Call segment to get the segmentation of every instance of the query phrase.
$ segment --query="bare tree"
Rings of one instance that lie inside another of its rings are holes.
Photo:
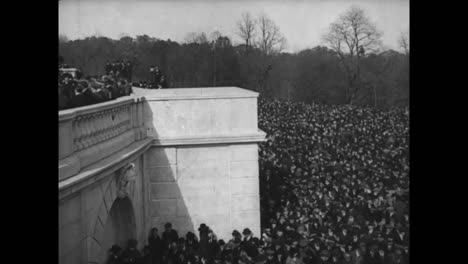
[[[406,55],[409,55],[409,32],[407,31],[401,33],[398,41],[399,45],[404,51]]]
[[[254,19],[250,13],[247,12],[242,14],[242,18],[237,23],[237,34],[241,39],[245,41],[246,46],[247,50],[251,47],[253,43],[252,43],[255,36],[255,33],[256,23]]]
[[[259,37],[257,41],[259,47],[263,54],[267,55],[271,55],[276,53],[280,53],[286,46],[286,40],[281,33],[279,27],[265,14],[261,14],[257,21],[259,29]]]
[[[328,46],[335,51],[339,58],[340,64],[344,69],[347,76],[346,98],[347,104],[352,104],[356,98],[358,92],[362,85],[360,70],[360,62],[362,57],[369,52],[376,52],[381,45],[381,34],[377,29],[374,23],[371,22],[364,10],[356,6],[353,6],[342,14],[335,22],[331,24],[328,31],[323,38]]]

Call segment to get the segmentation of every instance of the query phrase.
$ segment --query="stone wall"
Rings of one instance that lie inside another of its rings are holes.
[[[258,93],[234,87],[216,88],[167,89],[157,90],[135,89],[136,96],[145,97],[145,123],[148,136],[154,138],[153,145],[145,154],[145,171],[149,178],[150,192],[149,210],[152,225],[162,231],[166,222],[171,222],[180,235],[185,235],[187,231],[198,233],[197,229],[202,222],[212,228],[219,238],[229,240],[234,229],[241,231],[248,226],[256,235],[260,235],[260,220],[258,150],[257,144],[264,139],[265,134],[257,128],[257,101]]]
[[[185,235],[187,231],[198,233],[197,229],[201,223],[205,223],[213,229],[219,238],[228,239],[234,229],[241,231],[246,227],[251,228],[255,235],[260,235],[259,181],[258,176],[258,151],[257,144],[225,144],[194,146],[154,147],[144,154],[147,166],[146,170],[150,178],[151,201],[150,205],[151,224],[162,231],[165,222],[171,222],[180,235]]]
[[[118,184],[116,174],[117,173],[113,172],[106,175],[102,175],[100,180],[59,200],[59,263],[103,263],[101,258],[105,255],[107,250],[104,245],[105,238],[104,234],[110,210],[117,198],[117,192]],[[135,220],[135,237],[139,242],[140,247],[146,243],[147,231],[149,227],[145,221],[147,218],[144,201],[148,199],[145,195],[143,172],[143,159],[141,155],[128,161],[135,164],[136,175],[135,180],[128,185],[129,198],[131,202]]]

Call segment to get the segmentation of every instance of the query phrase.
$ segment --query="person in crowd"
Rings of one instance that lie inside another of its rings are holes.
[[[149,246],[145,245],[143,249],[143,254],[142,258],[140,262],[142,264],[152,264],[153,262],[151,251],[149,247]]]
[[[149,71],[149,85],[152,85],[156,83],[155,76],[155,67],[152,65],[151,64]]]
[[[130,61],[128,59],[126,62],[126,70],[127,76],[126,76],[129,82],[132,82],[132,75],[133,67]]]
[[[105,66],[105,74],[108,75],[109,75],[109,74],[112,69],[112,65],[109,60],[107,60]]]
[[[168,222],[169,223],[166,223],[164,227],[165,229],[162,235],[163,256],[163,261],[167,261],[170,256],[171,250],[171,248],[175,245],[172,243],[177,243],[178,238],[179,238],[178,234],[176,230],[172,229],[172,224]]]
[[[162,72],[160,71],[159,67],[156,66],[154,69],[154,73],[153,84],[156,86],[153,86],[157,88],[161,81]]]
[[[114,244],[111,248],[110,247],[108,259],[106,263],[109,264],[120,264],[122,263],[120,255],[122,251],[121,247],[118,247],[120,246]]]
[[[163,251],[163,246],[161,237],[159,236],[158,229],[156,228],[152,228],[149,235],[148,240],[149,249],[151,254],[152,260],[152,264],[160,264],[162,263]]]
[[[138,244],[137,240],[131,238],[128,242],[128,247],[123,251],[121,256],[122,262],[122,264],[137,264],[141,263],[142,258],[142,254],[140,252],[137,248],[137,244]]]
[[[158,89],[161,89],[168,88],[168,83],[165,76],[163,75],[161,75],[159,81],[158,86],[157,84]]]

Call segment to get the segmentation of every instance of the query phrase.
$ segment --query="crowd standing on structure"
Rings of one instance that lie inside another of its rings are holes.
[[[59,110],[63,110],[73,108],[99,103],[115,99],[122,96],[130,95],[132,92],[132,86],[149,89],[159,89],[168,88],[168,83],[164,74],[160,71],[158,67],[152,66],[149,71],[149,82],[143,81],[132,83],[132,72],[133,66],[130,61],[117,60],[112,62],[107,61],[105,65],[105,74],[98,76],[88,76],[84,77],[82,70],[72,68],[68,65],[63,63],[59,63]]]
[[[159,67],[152,65],[149,70],[149,82],[143,81],[138,82],[140,83],[134,83],[135,88],[136,87],[148,89],[161,89],[168,88],[168,84],[167,80],[165,76],[159,68]]]
[[[344,105],[336,106],[296,103],[259,99],[259,127],[268,134],[268,140],[260,145],[260,185],[262,216],[262,234],[254,234],[246,227],[242,233],[235,229],[229,241],[218,240],[213,230],[204,224],[200,225],[198,237],[191,231],[181,238],[168,222],[161,235],[156,227],[152,229],[141,254],[134,239],[130,241],[127,249],[123,250],[115,245],[111,248],[109,263],[213,264],[218,263],[243,264],[409,264],[409,157],[408,150],[409,128],[409,108],[397,108],[382,110]]]
[[[63,110],[73,108],[99,103],[115,99],[122,96],[130,95],[132,91],[131,83],[118,72],[116,74],[112,71],[99,77],[97,76],[88,76],[84,77],[82,71],[68,71],[62,66],[59,70],[58,86],[59,102],[59,110]]]

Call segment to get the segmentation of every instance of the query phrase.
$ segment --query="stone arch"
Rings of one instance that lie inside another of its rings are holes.
[[[121,182],[123,177],[122,172],[128,165],[127,165],[113,173],[109,182],[100,187],[103,195],[97,213],[94,223],[94,227],[91,233],[91,238],[88,244],[88,263],[105,263],[103,259],[107,255],[109,247],[108,243],[114,243],[109,241],[109,232],[116,228],[118,232],[123,232],[120,243],[116,243],[122,247],[123,239],[122,237],[133,235],[134,239],[136,235],[136,227],[133,197],[133,193],[128,195],[122,195]],[[119,218],[127,218],[124,220],[132,226],[128,227],[123,226],[124,222],[120,222]],[[126,188],[133,190],[133,183],[126,184]]]
[[[107,260],[108,250],[114,243],[125,249],[127,242],[130,238],[136,238],[136,225],[135,216],[132,203],[128,197],[123,198],[116,198],[109,212],[109,215],[106,222],[104,226],[104,230],[101,239],[101,251],[100,249],[98,260],[102,263]]]

